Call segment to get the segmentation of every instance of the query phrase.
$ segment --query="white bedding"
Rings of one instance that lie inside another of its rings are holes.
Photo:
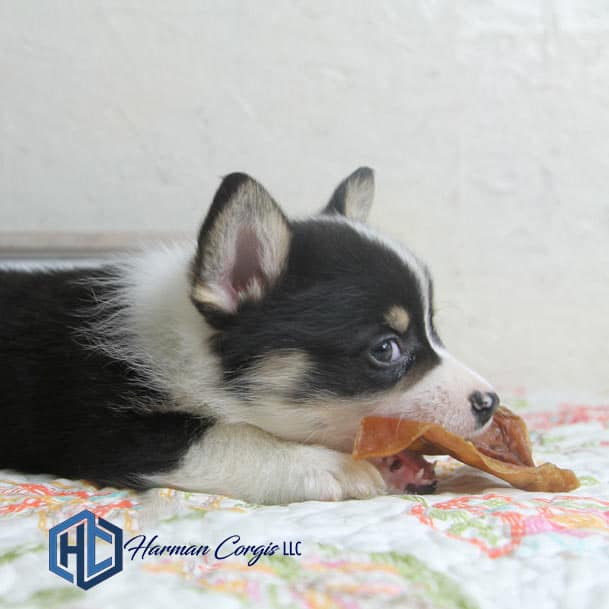
[[[311,502],[273,507],[256,506],[222,497],[160,489],[142,494],[114,489],[98,490],[82,482],[0,472],[0,606],[19,607],[155,608],[159,607],[262,608],[360,609],[377,607],[487,609],[609,608],[609,405],[547,405],[536,411],[523,396],[508,403],[529,421],[537,463],[548,460],[576,471],[582,487],[568,494],[529,493],[508,488],[503,482],[446,458],[441,459],[439,492],[429,496],[396,496],[338,503]],[[124,551],[124,570],[85,592],[48,571],[48,528],[86,507],[124,529],[124,541],[136,535],[158,536],[157,544],[208,544],[212,550],[205,556],[152,556],[130,560],[131,552]],[[268,555],[249,567],[245,557],[214,558],[213,553],[219,542],[235,534],[246,544],[300,543],[301,556]]]

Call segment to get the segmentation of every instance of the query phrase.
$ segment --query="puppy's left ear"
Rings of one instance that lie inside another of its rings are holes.
[[[360,167],[339,184],[332,196],[328,204],[322,213],[329,214],[339,214],[351,219],[363,222],[367,220],[373,202],[374,194],[374,174],[373,170],[367,167]]]
[[[232,173],[224,178],[216,194],[199,234],[197,251],[192,268],[192,283],[191,300],[214,326],[235,312],[242,301],[260,299],[273,285],[283,270],[288,257],[291,235],[288,221],[278,205],[261,185],[246,174]]]

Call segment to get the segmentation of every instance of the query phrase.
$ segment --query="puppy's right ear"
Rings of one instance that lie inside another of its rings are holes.
[[[236,311],[241,301],[261,299],[275,283],[285,266],[289,251],[291,232],[288,221],[278,205],[261,185],[246,174],[232,173],[224,178],[217,192],[199,234],[197,251],[192,268],[192,283],[191,300],[213,325],[219,325]]]
[[[356,221],[363,222],[367,220],[373,202],[374,194],[374,171],[368,167],[360,167],[341,182],[334,192],[328,204],[322,213],[327,214],[337,214]]]

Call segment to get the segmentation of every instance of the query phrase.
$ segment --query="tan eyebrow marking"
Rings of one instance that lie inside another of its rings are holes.
[[[385,320],[387,324],[399,333],[405,333],[410,323],[410,317],[407,311],[402,306],[395,305],[389,309],[385,316]]]

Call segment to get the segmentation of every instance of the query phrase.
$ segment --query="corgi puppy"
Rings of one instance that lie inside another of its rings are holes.
[[[0,269],[0,467],[92,481],[98,484],[139,488],[163,486],[227,495],[259,504],[371,497],[385,492],[386,483],[373,463],[353,460],[349,454],[361,417],[374,414],[439,423],[454,433],[470,438],[488,426],[499,400],[489,383],[449,354],[433,326],[433,284],[428,269],[410,250],[374,232],[366,223],[374,192],[373,171],[363,166],[337,187],[324,210],[305,220],[290,220],[263,186],[244,173],[232,173],[222,180],[195,242],[164,247],[91,268]]]

